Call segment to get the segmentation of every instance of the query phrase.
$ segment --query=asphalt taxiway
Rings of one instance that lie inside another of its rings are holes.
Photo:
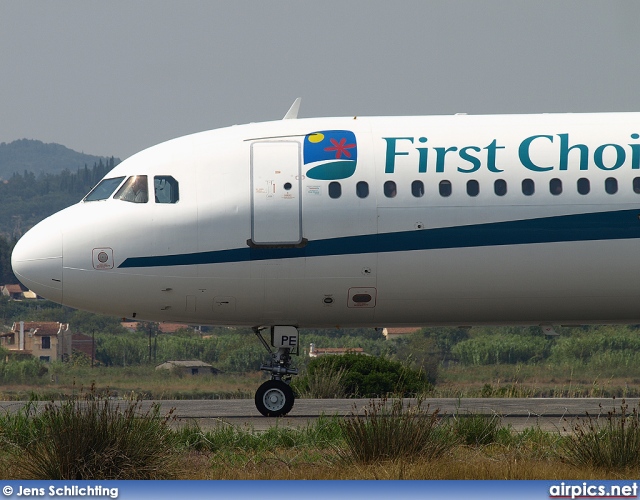
[[[568,432],[578,418],[584,419],[587,414],[594,418],[604,418],[614,409],[619,415],[623,399],[600,398],[441,398],[422,400],[421,407],[430,411],[438,410],[440,415],[447,417],[466,418],[471,415],[478,414],[495,416],[516,430],[537,426],[548,431]],[[176,418],[174,425],[196,424],[203,429],[209,429],[219,425],[229,425],[258,430],[264,430],[272,426],[303,427],[312,423],[322,416],[337,416],[341,418],[352,418],[356,415],[363,415],[366,408],[381,401],[368,399],[298,399],[289,415],[279,418],[269,418],[261,416],[256,409],[253,400],[160,400],[161,414],[171,411]],[[16,410],[23,407],[25,402],[0,402],[0,412]],[[630,398],[625,400],[630,410],[640,405],[640,398]],[[148,408],[154,401],[142,401],[142,409]],[[404,404],[416,405],[416,400],[405,399]]]

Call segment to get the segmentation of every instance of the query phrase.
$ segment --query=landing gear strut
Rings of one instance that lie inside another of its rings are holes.
[[[291,359],[290,354],[298,354],[298,332],[296,327],[288,326],[275,326],[270,328],[271,338],[271,345],[278,349],[274,353],[260,333],[265,329],[254,328],[255,333],[263,345],[271,355],[271,362],[267,365],[262,365],[259,369],[271,373],[271,379],[260,386],[256,392],[255,397],[256,408],[263,416],[277,417],[286,415],[293,408],[295,396],[290,386],[291,376],[298,374],[298,370],[291,367]]]

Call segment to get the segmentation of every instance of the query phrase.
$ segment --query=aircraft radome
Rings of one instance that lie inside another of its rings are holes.
[[[114,168],[82,201],[40,222],[19,240],[12,255],[13,270],[22,283],[43,297],[68,306],[126,318],[199,324],[252,326],[256,332],[267,331],[275,351],[266,370],[273,377],[256,392],[256,406],[265,415],[285,415],[293,406],[291,354],[298,351],[298,328],[508,324],[521,325],[640,323],[640,113],[556,114],[487,116],[361,117],[296,119],[298,100],[283,120],[230,127],[177,138],[135,154]]]

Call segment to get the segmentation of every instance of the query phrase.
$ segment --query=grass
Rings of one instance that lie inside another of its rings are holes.
[[[301,377],[293,379],[293,390],[297,393],[297,397],[312,399],[344,398],[346,393],[344,385],[344,381],[346,373],[346,368],[341,368],[336,371],[333,367],[326,365],[320,365],[311,373],[306,373]]]
[[[448,423],[450,431],[455,438],[460,442],[469,446],[483,446],[498,442],[502,438],[511,436],[508,429],[502,426],[500,416],[496,414],[490,415],[467,413],[467,414],[455,414]]]
[[[432,460],[441,456],[455,444],[454,435],[441,425],[437,410],[430,412],[428,407],[423,409],[419,400],[415,405],[404,405],[402,399],[387,400],[383,399],[378,401],[371,401],[362,415],[354,409],[351,418],[344,419],[339,424],[346,447],[340,454],[348,462],[371,463],[383,460],[414,459]]]
[[[561,449],[561,455],[567,462],[577,466],[583,466],[600,468],[611,470],[640,469],[640,420],[639,407],[635,407],[630,412],[628,404],[623,399],[619,410],[610,411],[605,418],[596,418],[589,415],[573,424],[571,436],[563,442]]]
[[[116,397],[132,399],[139,398],[161,400],[184,399],[253,399],[256,387],[261,383],[261,373],[237,374],[201,374],[197,376],[179,376],[166,371],[156,371],[153,366],[109,367],[75,367],[59,363],[51,363],[49,371],[38,385],[16,384],[4,384],[0,389],[0,400],[28,400],[34,397],[40,400],[62,399],[76,393],[80,380],[84,385],[92,384],[99,390],[103,391],[107,390]]]
[[[109,390],[119,397],[167,400],[178,399],[253,399],[256,388],[264,381],[262,373],[179,376],[166,372],[158,372],[151,366],[105,367],[75,367],[58,363],[51,363],[47,374],[32,384],[4,383],[0,389],[0,400],[11,400],[22,401],[34,398],[44,401],[64,398],[73,395],[81,380],[84,385],[92,383],[101,390]],[[560,366],[543,364],[533,365],[504,365],[466,367],[457,365],[441,368],[437,384],[425,397],[640,397],[640,379],[615,377],[605,370],[594,370],[572,365]],[[294,386],[298,392],[298,397],[333,397],[340,395],[341,377],[328,378],[320,373],[309,387],[301,383],[301,377],[294,378]]]
[[[606,397],[640,397],[640,379],[625,377],[613,377],[608,370],[594,370],[586,366],[542,364],[532,365],[512,365],[504,364],[469,367],[454,365],[441,369],[437,385],[427,396],[432,397]]]
[[[299,429],[277,426],[260,433],[249,427],[235,427],[222,423],[216,428],[205,431],[191,424],[172,430],[156,408],[147,413],[140,412],[136,402],[125,402],[118,406],[104,397],[70,400],[58,406],[29,403],[16,415],[0,415],[0,479],[113,478],[248,479],[539,479],[558,480],[581,479],[633,479],[640,473],[637,444],[638,412],[624,408],[598,423],[587,417],[577,431],[566,436],[556,432],[546,432],[534,427],[518,432],[503,426],[498,418],[469,414],[441,418],[437,411],[392,400],[383,405],[371,403],[366,413],[347,419],[324,417]],[[594,435],[619,455],[635,456],[636,461],[620,462],[607,466],[588,460],[572,460],[571,450],[579,445],[583,451],[592,448]],[[629,439],[621,439],[617,433],[623,429]]]
[[[13,415],[7,414],[0,421],[0,436],[3,447],[24,479],[47,479],[51,480],[78,479],[164,479],[175,478],[177,473],[173,435],[167,424],[169,416],[161,417],[159,405],[152,405],[150,410],[143,412],[138,402],[114,403],[107,395],[92,391],[57,404],[48,403],[41,407],[31,402],[21,411]]]

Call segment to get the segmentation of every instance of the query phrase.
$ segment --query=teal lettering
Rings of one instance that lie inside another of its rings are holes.
[[[432,148],[436,150],[437,157],[436,164],[436,172],[440,173],[444,172],[445,163],[445,159],[446,153],[456,151],[459,149],[454,146],[449,148],[438,147]]]
[[[396,142],[399,140],[407,140],[413,143],[413,137],[393,137],[391,138],[382,138],[387,142],[386,153],[385,169],[385,173],[394,173],[395,167],[395,156],[404,156],[409,155],[410,152],[396,151]]]
[[[534,135],[523,140],[519,147],[518,153],[521,164],[526,168],[535,172],[542,172],[546,171],[553,170],[554,166],[545,167],[541,167],[534,164],[530,157],[530,153],[529,151],[531,143],[535,140],[541,138],[545,138],[552,142],[553,142],[553,137],[549,135]]]
[[[557,134],[560,138],[560,153],[559,170],[568,170],[568,155],[571,150],[577,149],[580,153],[580,170],[588,170],[588,158],[589,154],[588,147],[583,144],[576,144],[572,146],[569,146],[568,134]]]
[[[464,173],[471,173],[475,172],[479,170],[481,166],[481,161],[467,152],[469,149],[480,153],[481,148],[474,146],[468,146],[460,149],[459,154],[460,158],[467,161],[473,165],[472,167],[466,169],[459,166],[457,170]]]
[[[494,139],[491,144],[482,149],[487,149],[487,167],[489,171],[494,172],[501,172],[504,170],[497,169],[496,164],[496,153],[497,149],[505,149],[505,146],[497,146],[497,139]]]
[[[626,158],[626,154],[623,147],[619,145],[615,144],[605,144],[600,146],[595,150],[594,155],[594,162],[599,169],[608,171],[613,170],[618,168],[624,164]],[[611,147],[615,148],[616,152],[616,160],[613,166],[609,167],[605,166],[603,158],[604,152],[607,147]]]
[[[631,148],[632,152],[632,169],[640,169],[640,144],[628,144]],[[630,135],[632,139],[636,139],[640,138],[640,134],[635,133]]]
[[[419,153],[419,170],[418,168],[419,173],[423,173],[427,172],[427,170],[428,148],[416,148]],[[428,138],[421,137],[417,140],[421,143],[426,143]]]

